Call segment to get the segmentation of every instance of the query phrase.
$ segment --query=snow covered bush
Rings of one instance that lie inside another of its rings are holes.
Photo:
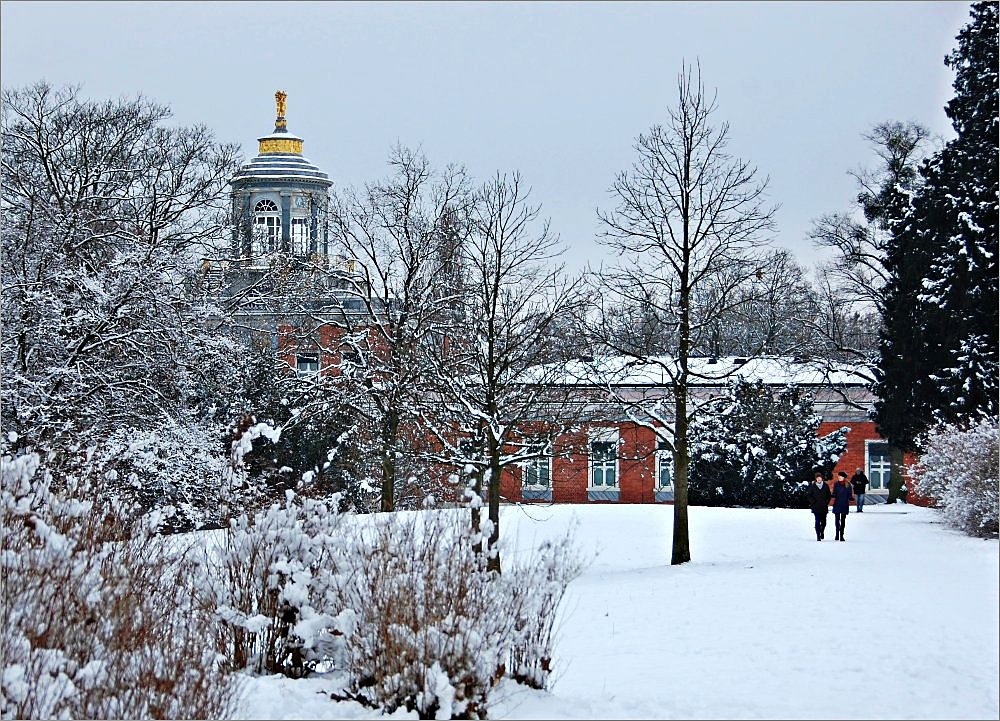
[[[226,459],[222,453],[222,429],[214,426],[166,423],[148,430],[122,427],[112,432],[98,447],[93,459],[104,479],[105,494],[137,506],[140,512],[160,511],[163,519],[160,530],[166,532],[188,531],[207,526],[218,526],[221,492],[219,481],[223,474]]]
[[[208,645],[215,619],[201,610],[193,597],[191,553],[179,537],[164,538],[153,532],[160,519],[146,518],[134,523],[130,512],[95,502],[91,480],[65,476],[56,483],[50,473],[41,469],[36,453],[0,458],[0,533],[5,612],[0,634],[0,656],[3,665],[0,718],[221,718],[229,712],[235,688],[218,670],[217,658]]]
[[[503,577],[515,614],[514,633],[511,640],[509,673],[514,680],[537,689],[546,689],[552,668],[555,624],[558,610],[568,584],[583,571],[583,561],[574,542],[574,534],[572,531],[559,540],[543,544],[532,557],[518,564]]]
[[[712,401],[702,408],[691,426],[691,465],[689,483],[689,501],[692,505],[805,508],[808,504],[807,486],[817,471],[828,475],[846,448],[846,427],[822,437],[816,437],[822,417],[813,411],[813,397],[794,386],[785,387],[775,394],[760,381],[752,382],[737,377],[728,385],[725,395]]]
[[[332,575],[337,568],[336,553],[344,538],[338,532],[339,517],[336,508],[286,491],[285,505],[275,504],[253,515],[241,514],[231,519],[222,534],[221,549],[209,549],[202,589],[205,607],[214,610],[219,620],[215,636],[218,650],[227,660],[229,669],[243,669],[301,677],[333,655],[331,630],[337,627],[338,619],[324,611],[337,604]]]
[[[234,430],[229,463],[223,478],[226,524],[219,534],[219,545],[207,544],[202,562],[199,596],[204,609],[219,619],[214,634],[217,649],[229,670],[250,670],[301,677],[331,655],[329,631],[336,627],[337,619],[324,614],[322,610],[336,604],[331,578],[338,565],[334,553],[344,537],[338,531],[337,498],[330,505],[286,490],[283,504],[276,503],[254,512],[258,499],[245,461],[254,448],[254,442],[264,438],[277,444],[281,431],[246,415]],[[233,511],[241,506],[252,510]]]
[[[998,505],[1000,501],[1000,435],[997,418],[982,416],[967,423],[939,424],[927,432],[919,441],[923,451],[916,464],[908,468],[918,493],[933,500],[941,510],[946,521],[952,526],[972,536],[993,537],[998,536]]]
[[[351,677],[345,696],[390,713],[400,708],[416,711],[420,718],[486,718],[488,691],[512,668],[514,677],[542,687],[547,679],[551,661],[552,623],[566,586],[580,570],[569,539],[541,548],[529,564],[514,567],[501,576],[487,569],[486,554],[474,551],[474,537],[463,514],[447,511],[428,511],[379,516],[363,528],[358,549],[362,572],[353,575],[344,589],[344,602],[355,614],[353,628],[346,628],[347,668]]]
[[[363,703],[391,712],[403,706],[423,718],[484,718],[487,693],[503,673],[505,641],[513,634],[513,618],[504,612],[486,571],[486,558],[473,550],[465,522],[450,514],[431,511],[376,516],[372,525],[363,528],[358,550],[365,571],[354,576],[345,588],[345,602],[357,615],[355,628],[346,636],[352,696]]]

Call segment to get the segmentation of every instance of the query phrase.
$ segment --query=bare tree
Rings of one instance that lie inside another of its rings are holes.
[[[816,317],[803,316],[803,320],[827,341],[827,352],[835,356],[870,361],[877,352],[877,346],[867,343],[859,344],[856,337],[845,345],[839,335],[823,335],[827,327],[838,331],[848,318],[863,317],[875,322],[874,333],[878,331],[883,305],[883,293],[889,275],[884,264],[887,246],[891,239],[888,223],[908,201],[909,196],[919,184],[918,164],[930,151],[934,142],[929,131],[921,125],[911,122],[888,121],[878,124],[863,136],[878,159],[876,166],[849,171],[857,184],[856,208],[851,212],[833,212],[815,219],[809,236],[817,247],[833,250],[832,260],[820,267],[821,289],[827,314]]]
[[[697,339],[712,319],[731,311],[740,300],[737,290],[757,275],[762,265],[754,255],[763,235],[772,228],[775,208],[764,206],[765,179],[759,179],[756,168],[726,152],[730,126],[710,124],[717,106],[714,98],[706,96],[700,70],[683,66],[678,78],[678,104],[670,110],[668,124],[654,126],[636,140],[638,157],[631,170],[620,173],[611,190],[618,204],[613,212],[599,212],[605,243],[621,255],[621,265],[602,273],[602,308],[640,301],[650,304],[663,323],[671,360],[647,356],[609,343],[610,350],[659,365],[672,396],[672,409],[659,401],[635,405],[635,411],[646,415],[652,427],[673,452],[675,493],[672,565],[690,561],[687,490],[690,455],[688,446],[690,359]],[[695,301],[703,303],[696,315]],[[711,286],[713,293],[699,293]]]
[[[716,279],[710,279],[695,292],[694,313],[699,331],[694,341],[694,353],[711,356],[800,355],[810,354],[815,345],[813,334],[801,319],[815,313],[817,301],[815,290],[801,267],[787,250],[777,249],[764,255],[755,273],[747,278],[743,267],[737,266],[730,270],[723,269]],[[723,293],[730,293],[729,302],[722,302]],[[738,276],[735,286],[729,278],[732,273]],[[717,313],[719,306],[728,308],[725,312]]]
[[[488,537],[488,568],[500,572],[499,537],[500,478],[506,469],[551,454],[554,440],[575,421],[568,394],[552,384],[563,372],[559,364],[543,365],[555,355],[560,321],[572,312],[579,282],[563,278],[562,266],[553,263],[561,252],[546,223],[539,224],[540,207],[529,204],[529,191],[519,173],[498,175],[481,186],[471,217],[471,231],[462,246],[463,286],[461,326],[456,326],[447,351],[439,355],[437,397],[440,403],[436,413],[425,416],[425,424],[440,445],[436,458],[467,469],[474,531]],[[484,487],[487,494],[489,524],[481,524],[480,508]]]
[[[381,483],[381,510],[395,510],[397,490],[406,479],[400,477],[400,458],[412,458],[419,404],[427,397],[429,364],[437,346],[445,342],[454,299],[451,289],[458,243],[454,235],[463,233],[461,219],[467,215],[470,192],[463,169],[451,167],[436,175],[424,155],[404,148],[394,148],[389,162],[395,173],[389,180],[368,185],[362,192],[345,191],[335,201],[331,215],[335,239],[344,255],[357,267],[345,277],[348,293],[363,308],[363,313],[342,315],[348,333],[342,337],[342,354],[349,359],[344,372],[360,384],[361,395],[354,411],[368,418],[373,430]]]

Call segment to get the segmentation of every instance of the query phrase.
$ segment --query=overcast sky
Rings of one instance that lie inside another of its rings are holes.
[[[179,123],[205,123],[223,140],[239,142],[248,157],[256,154],[256,138],[273,130],[274,91],[286,90],[288,128],[305,139],[304,155],[327,172],[338,186],[359,184],[385,175],[388,150],[397,143],[422,149],[434,165],[463,164],[479,180],[497,171],[520,170],[533,189],[532,197],[568,247],[570,268],[607,258],[596,242],[596,208],[610,209],[609,188],[616,174],[633,162],[635,136],[666,118],[666,108],[676,103],[676,77],[683,61],[700,61],[706,86],[718,92],[717,120],[731,123],[731,149],[770,177],[770,200],[780,205],[774,245],[791,249],[807,265],[818,257],[806,236],[813,217],[849,206],[856,189],[847,171],[872,159],[860,135],[880,120],[913,120],[948,138],[952,131],[942,108],[951,96],[952,73],[942,62],[969,15],[967,2],[456,2],[350,3],[320,2],[4,2],[0,6],[0,71],[4,88],[45,80],[55,84],[80,84],[86,96],[101,98],[141,93],[172,108]]]

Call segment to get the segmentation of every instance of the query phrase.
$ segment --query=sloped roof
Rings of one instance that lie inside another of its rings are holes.
[[[331,185],[328,175],[301,155],[290,153],[270,153],[260,154],[241,166],[240,170],[236,173],[230,181],[234,184],[250,180],[305,180],[319,183],[327,186]]]
[[[716,386],[726,384],[730,379],[739,376],[751,381],[759,380],[770,385],[868,386],[874,378],[873,368],[867,365],[840,363],[819,359],[802,359],[785,356],[766,356],[747,358],[730,356],[717,358],[699,357],[689,359],[689,386]],[[627,355],[574,360],[563,364],[553,364],[537,367],[529,372],[527,382],[540,382],[556,385],[664,386],[670,383],[671,374],[677,372],[678,366],[676,360],[669,356],[653,356],[641,360]]]

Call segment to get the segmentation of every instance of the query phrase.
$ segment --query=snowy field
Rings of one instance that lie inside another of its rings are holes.
[[[781,719],[997,719],[1000,715],[1000,569],[997,541],[968,538],[941,525],[936,510],[898,504],[869,507],[848,517],[844,542],[815,540],[812,515],[805,510],[690,509],[692,563],[670,567],[671,506],[573,506],[504,508],[500,527],[511,544],[526,550],[546,537],[561,535],[575,517],[580,522],[575,535],[593,559],[584,574],[570,585],[561,610],[551,691],[540,692],[504,681],[493,693],[489,714],[492,719],[660,719],[683,718]],[[372,718],[372,712],[355,703],[329,701],[330,679],[318,676],[296,681],[279,677],[249,678],[239,718],[274,719],[327,719]],[[391,718],[417,718],[401,709]],[[826,538],[833,538],[832,514]]]

